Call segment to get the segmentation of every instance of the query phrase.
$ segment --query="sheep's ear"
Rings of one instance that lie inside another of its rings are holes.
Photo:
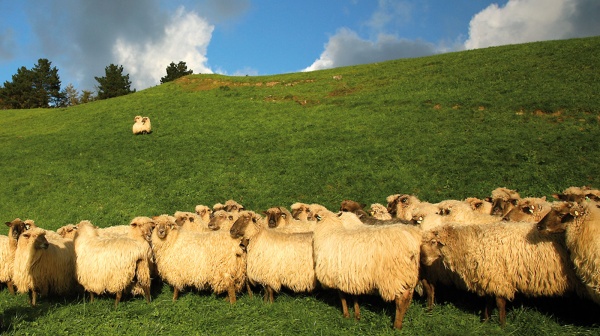
[[[483,199],[485,200],[484,201],[490,202],[491,203],[493,201],[491,197],[487,197]]]
[[[6,226],[11,227],[12,227],[12,223],[10,222],[5,222]]]
[[[130,225],[130,226],[135,228],[136,227],[139,225],[135,222],[131,222]]]

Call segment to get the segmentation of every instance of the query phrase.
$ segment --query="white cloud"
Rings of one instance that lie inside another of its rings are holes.
[[[122,38],[118,38],[113,48],[114,56],[118,64],[123,65],[125,72],[130,74],[132,86],[139,90],[158,84],[161,77],[166,76],[166,67],[172,62],[185,61],[188,69],[192,69],[195,73],[212,73],[211,69],[206,65],[207,59],[207,47],[210,41],[214,27],[194,12],[185,12],[181,6],[164,28],[164,34],[161,39],[139,43]]]
[[[419,40],[411,40],[399,38],[395,36],[386,34],[379,34],[375,41],[363,39],[350,29],[342,28],[336,34],[331,37],[325,46],[325,50],[313,64],[302,71],[311,71],[337,67],[378,62],[383,61],[401,58],[407,58],[431,55],[436,53],[436,47],[431,43]]]
[[[469,31],[469,37],[465,43],[465,47],[469,49],[546,40],[563,39],[596,35],[600,34],[600,0],[509,0],[504,7],[492,4],[474,16],[470,22]]]

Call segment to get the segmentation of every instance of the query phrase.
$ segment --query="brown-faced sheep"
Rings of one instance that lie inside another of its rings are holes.
[[[474,197],[470,197],[465,199],[465,202],[470,205],[471,209],[476,212],[486,214],[491,214],[492,210],[492,203],[486,200],[484,200]]]
[[[512,300],[517,292],[527,296],[559,296],[575,292],[581,295],[583,290],[580,282],[577,278],[565,247],[560,238],[540,234],[533,223],[509,223],[501,221],[500,222],[481,225],[460,226],[444,225],[424,233],[421,249],[421,260],[423,267],[431,267],[438,262],[437,272],[445,271],[447,278],[454,282],[460,289],[464,288],[481,296],[494,297],[498,308],[500,324],[504,325],[506,321],[505,300]],[[492,307],[487,305],[483,316],[487,318]],[[439,277],[439,273],[431,272]]]
[[[296,232],[297,233],[308,232],[312,232],[317,224],[317,221],[303,221],[294,219],[289,210],[284,207],[272,207],[264,211],[265,218],[266,224],[269,228],[287,232],[290,233]]]
[[[259,215],[251,211],[242,211],[230,230],[231,236],[236,239],[244,238],[248,240],[247,248],[247,275],[250,283],[262,285],[265,289],[264,301],[274,303],[274,292],[279,292],[282,286],[290,289],[295,292],[310,292],[316,287],[316,280],[314,268],[312,242],[313,244],[312,233],[289,233],[269,228]]]
[[[90,295],[90,301],[94,301],[94,294],[99,295],[106,293],[112,294],[116,296],[114,305],[116,309],[124,292],[134,292],[135,287],[141,288],[146,301],[150,303],[150,286],[151,282],[150,267],[152,252],[146,238],[141,235],[136,238],[121,235],[115,236],[100,236],[96,227],[90,221],[81,221],[78,225],[77,233],[74,240],[76,256],[76,275],[79,282]]]
[[[38,294],[44,296],[51,294],[65,295],[72,293],[78,289],[77,280],[75,276],[75,254],[73,240],[63,238],[58,235],[48,236],[46,230],[39,228],[33,228],[22,233],[18,240],[14,259],[13,280],[19,293],[29,293],[29,301],[32,306],[36,306]]]
[[[417,197],[413,195],[403,194],[394,194],[396,195],[391,195],[386,198],[387,202],[387,211],[391,214],[393,218],[398,218],[402,219],[406,221],[411,221],[413,216],[412,211],[418,204],[423,203]]]
[[[17,241],[21,234],[27,230],[31,229],[31,226],[19,218],[17,218],[12,221],[4,223],[9,227],[8,236],[0,236],[0,283],[6,284],[8,289],[11,294],[15,293],[13,281],[13,273],[15,252],[17,248]]]
[[[453,200],[447,200],[437,203],[436,205],[438,209],[438,213],[443,217],[445,222],[457,223],[470,225],[479,224],[484,224],[498,221],[499,218],[490,214],[486,214],[474,211],[469,204],[463,201]]]
[[[213,216],[210,220],[207,225],[208,230],[212,231],[221,230],[229,232],[230,229],[238,218],[240,212],[228,212],[224,210],[219,210],[215,212],[214,211]]]
[[[141,130],[140,134],[148,134],[152,133],[152,131],[151,122],[149,117],[143,117],[141,121],[142,125],[140,130]]]
[[[560,235],[560,239],[564,239],[577,274],[584,284],[588,293],[594,302],[600,305],[600,209],[591,203],[558,202],[553,205],[551,210],[538,224],[538,230],[547,233],[559,233],[564,232],[564,238]]]
[[[594,189],[588,186],[578,187],[573,187],[573,186],[566,189],[560,194],[556,193],[552,195],[555,198],[562,201],[568,201],[581,203],[587,199],[595,202],[600,204],[600,190]]]
[[[138,116],[140,115],[134,117],[134,124],[132,127],[132,131],[134,135],[141,134],[142,132],[143,125],[142,120],[142,116]]]
[[[520,199],[517,203],[502,219],[507,221],[537,223],[551,210],[551,203],[547,202],[545,196],[540,198],[533,197],[529,197]]]
[[[401,329],[404,316],[411,302],[414,289],[417,284],[419,276],[419,259],[421,236],[421,230],[415,226],[401,224],[391,225],[362,225],[353,213],[342,212],[339,216],[328,211],[318,213],[320,220],[314,232],[314,245],[315,273],[318,281],[326,288],[338,289],[340,295],[344,317],[349,315],[344,293],[354,295],[378,293],[386,301],[395,301],[396,309],[394,328]],[[359,318],[358,304],[355,298],[355,318]],[[345,225],[346,218],[352,216],[351,223]]]
[[[178,300],[179,292],[188,287],[193,287],[200,290],[210,288],[217,294],[227,292],[230,304],[236,303],[236,293],[242,289],[246,282],[246,256],[240,245],[240,240],[232,239],[228,231],[194,232],[181,230],[171,217],[167,215],[153,217],[156,225],[152,238],[152,246],[158,271],[162,279],[174,288],[173,301]]]
[[[197,232],[205,232],[210,231],[208,225],[209,221],[205,222],[200,215],[190,212],[186,212],[178,211],[174,213],[175,222],[180,226],[182,230],[189,230]]]
[[[486,198],[486,200],[492,203],[491,215],[502,217],[506,215],[517,203],[520,198],[519,192],[504,187],[500,187],[493,190],[490,197]]]

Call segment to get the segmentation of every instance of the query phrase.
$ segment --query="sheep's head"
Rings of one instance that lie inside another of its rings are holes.
[[[381,204],[377,203],[370,205],[370,215],[374,217],[375,218],[382,220],[386,220],[391,219],[391,216],[388,211],[386,207]]]
[[[194,223],[198,220],[196,213],[178,211],[174,213],[174,215],[175,221],[177,225],[182,226],[183,226],[187,223]]]
[[[492,203],[486,200],[479,199],[474,197],[470,197],[470,198],[465,199],[465,201],[471,208],[474,212],[486,214],[491,214],[492,210]]]
[[[363,210],[363,209],[366,205],[352,200],[345,200],[341,202],[340,211],[347,212],[355,212],[359,210]]]
[[[214,212],[213,216],[210,220],[208,224],[208,228],[215,231],[217,230],[229,228],[233,225],[238,215],[224,210],[221,210]]]
[[[147,117],[143,117],[141,120],[143,124],[150,122],[150,119]]]
[[[179,227],[175,221],[175,217],[163,214],[159,216],[155,216],[152,218],[155,224],[154,230],[156,235],[159,239],[165,239],[171,231],[178,230]]]
[[[236,239],[244,237],[249,238],[247,237],[250,226],[256,227],[260,218],[257,214],[251,211],[245,211],[240,213],[238,218],[234,222],[229,231],[232,238]]]
[[[22,240],[26,244],[33,244],[33,248],[37,250],[44,249],[48,248],[49,244],[45,236],[47,232],[43,229],[39,228],[33,228],[33,229],[25,231],[19,238],[20,243]]]
[[[155,224],[155,222],[149,217],[140,216],[135,218],[131,221],[130,225],[134,230],[138,230],[141,237],[143,237],[147,242],[151,242],[152,234]]]
[[[74,238],[77,231],[77,225],[72,224],[68,224],[56,230],[56,232],[64,238],[70,239]]]
[[[397,194],[395,195],[388,196],[387,201],[388,201],[387,208],[388,212],[394,217],[400,217],[401,213],[399,211],[407,208],[412,205],[420,202],[416,196],[405,194]]]
[[[294,219],[306,221],[311,221],[316,220],[314,217],[309,205],[304,203],[295,203],[291,205],[291,214]]]
[[[502,217],[506,215],[513,207],[517,205],[520,195],[514,190],[509,189],[501,187],[494,190],[493,189],[491,198],[486,199],[492,203],[491,215],[494,215]]]
[[[195,208],[195,213],[199,216],[206,222],[210,221],[211,216],[212,218],[213,211],[212,209],[205,205],[197,205]]]
[[[545,196],[541,198],[525,198],[518,201],[517,205],[510,210],[502,219],[506,221],[521,221],[535,223],[539,222],[550,210],[550,205],[546,201]]]
[[[285,225],[291,220],[291,214],[288,210],[283,207],[272,207],[263,212],[266,217],[268,228],[274,228]]]
[[[563,201],[567,201],[581,203],[589,199],[595,202],[600,202],[600,190],[595,189],[591,189],[591,188],[587,186],[581,187],[570,187],[566,189],[560,194],[553,194],[552,196],[557,199]]]
[[[425,231],[422,238],[421,249],[421,253],[420,257],[422,265],[430,266],[437,260],[442,256],[441,250],[446,244],[445,242],[446,232],[439,230]]]
[[[553,204],[551,209],[537,225],[537,230],[548,233],[560,233],[565,231],[568,225],[572,223],[577,218],[585,214],[585,207],[575,202],[558,202]]]
[[[4,223],[9,227],[9,236],[13,236],[12,237],[15,241],[18,240],[21,234],[26,231],[36,227],[32,220],[28,220],[24,221],[19,218],[16,218],[12,221]]]
[[[228,212],[237,212],[241,211],[245,209],[242,205],[237,202],[233,200],[227,200],[224,206],[224,210]]]
[[[138,116],[140,115],[134,117],[134,122],[137,123],[142,121],[142,116]]]

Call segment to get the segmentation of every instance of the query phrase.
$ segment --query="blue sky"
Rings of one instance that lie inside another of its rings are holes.
[[[137,90],[157,85],[169,63],[183,61],[196,73],[219,73],[227,75],[265,75],[315,70],[401,58],[425,56],[440,53],[535,41],[600,35],[600,0],[509,0],[499,1],[477,0],[313,0],[278,1],[272,0],[28,0],[19,1],[0,0],[0,84],[10,80],[20,66],[32,68],[39,58],[47,58],[58,68],[63,87],[71,83],[78,89],[94,90],[97,83],[93,76],[104,76],[104,68],[112,63],[122,65]]]

